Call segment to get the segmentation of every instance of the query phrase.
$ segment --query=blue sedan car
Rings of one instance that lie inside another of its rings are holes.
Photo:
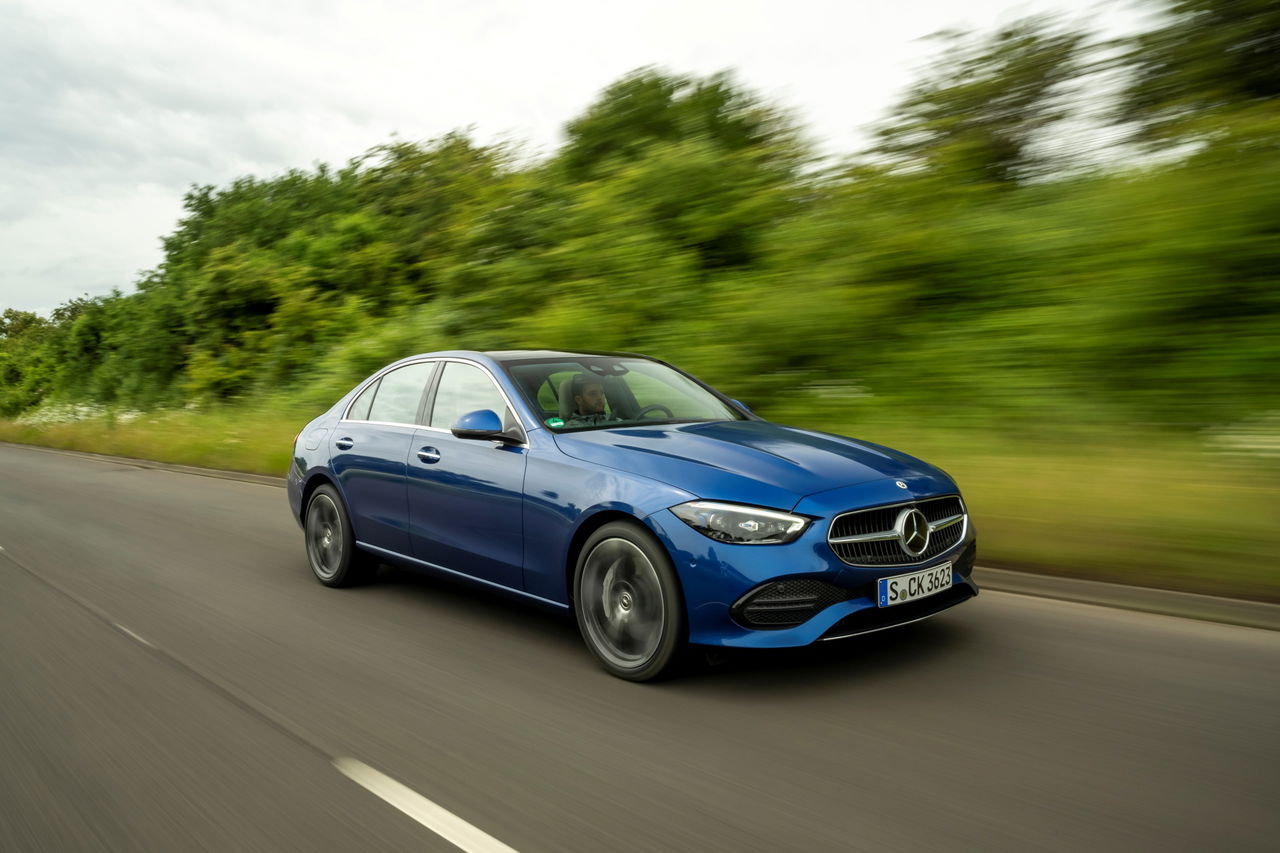
[[[753,648],[802,646],[887,628],[924,618],[973,597],[974,531],[958,487],[944,471],[898,451],[853,439],[773,424],[665,362],[632,354],[541,351],[453,352],[416,355],[380,369],[298,433],[288,478],[289,505],[302,526],[309,565],[321,584],[338,587],[368,579],[381,561],[447,573],[573,612],[588,647],[609,673],[641,682],[668,672],[687,644]]]

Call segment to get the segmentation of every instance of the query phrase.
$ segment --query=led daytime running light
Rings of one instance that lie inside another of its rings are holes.
[[[694,501],[671,508],[673,514],[702,534],[718,541],[735,544],[782,544],[796,539],[809,524],[809,519],[784,512],[743,505],[709,501]]]

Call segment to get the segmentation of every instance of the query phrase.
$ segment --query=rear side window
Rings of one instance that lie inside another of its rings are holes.
[[[491,378],[485,371],[475,366],[459,362],[449,362],[444,365],[444,370],[436,391],[430,426],[449,429],[461,415],[477,410],[486,409],[492,410],[508,423],[512,419],[504,399]]]
[[[348,416],[348,420],[367,420],[371,406],[380,381],[375,381],[369,385],[350,408]]]
[[[368,415],[368,420],[394,423],[415,424],[422,397],[435,366],[435,362],[422,362],[401,367],[386,374],[381,378]]]

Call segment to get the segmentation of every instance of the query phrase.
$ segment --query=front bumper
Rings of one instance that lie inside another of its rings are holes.
[[[797,541],[783,545],[735,545],[715,541],[699,533],[665,509],[645,519],[667,548],[681,580],[687,610],[689,642],[702,645],[750,648],[779,648],[803,646],[819,641],[884,629],[924,618],[975,596],[979,589],[972,579],[975,539],[972,523],[961,541],[948,551],[916,566],[865,568],[848,566],[838,559],[826,540],[828,520],[817,520]],[[846,589],[850,597],[821,610],[800,625],[779,629],[749,628],[734,620],[730,610],[737,601],[762,583],[792,579],[815,579]],[[935,566],[949,561],[953,563],[951,589],[926,598],[886,608],[876,607],[876,580]]]

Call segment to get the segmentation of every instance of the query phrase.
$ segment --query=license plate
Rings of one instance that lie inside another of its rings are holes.
[[[945,590],[952,586],[952,564],[948,562],[931,568],[911,573],[878,580],[878,607],[887,607],[923,598]]]

